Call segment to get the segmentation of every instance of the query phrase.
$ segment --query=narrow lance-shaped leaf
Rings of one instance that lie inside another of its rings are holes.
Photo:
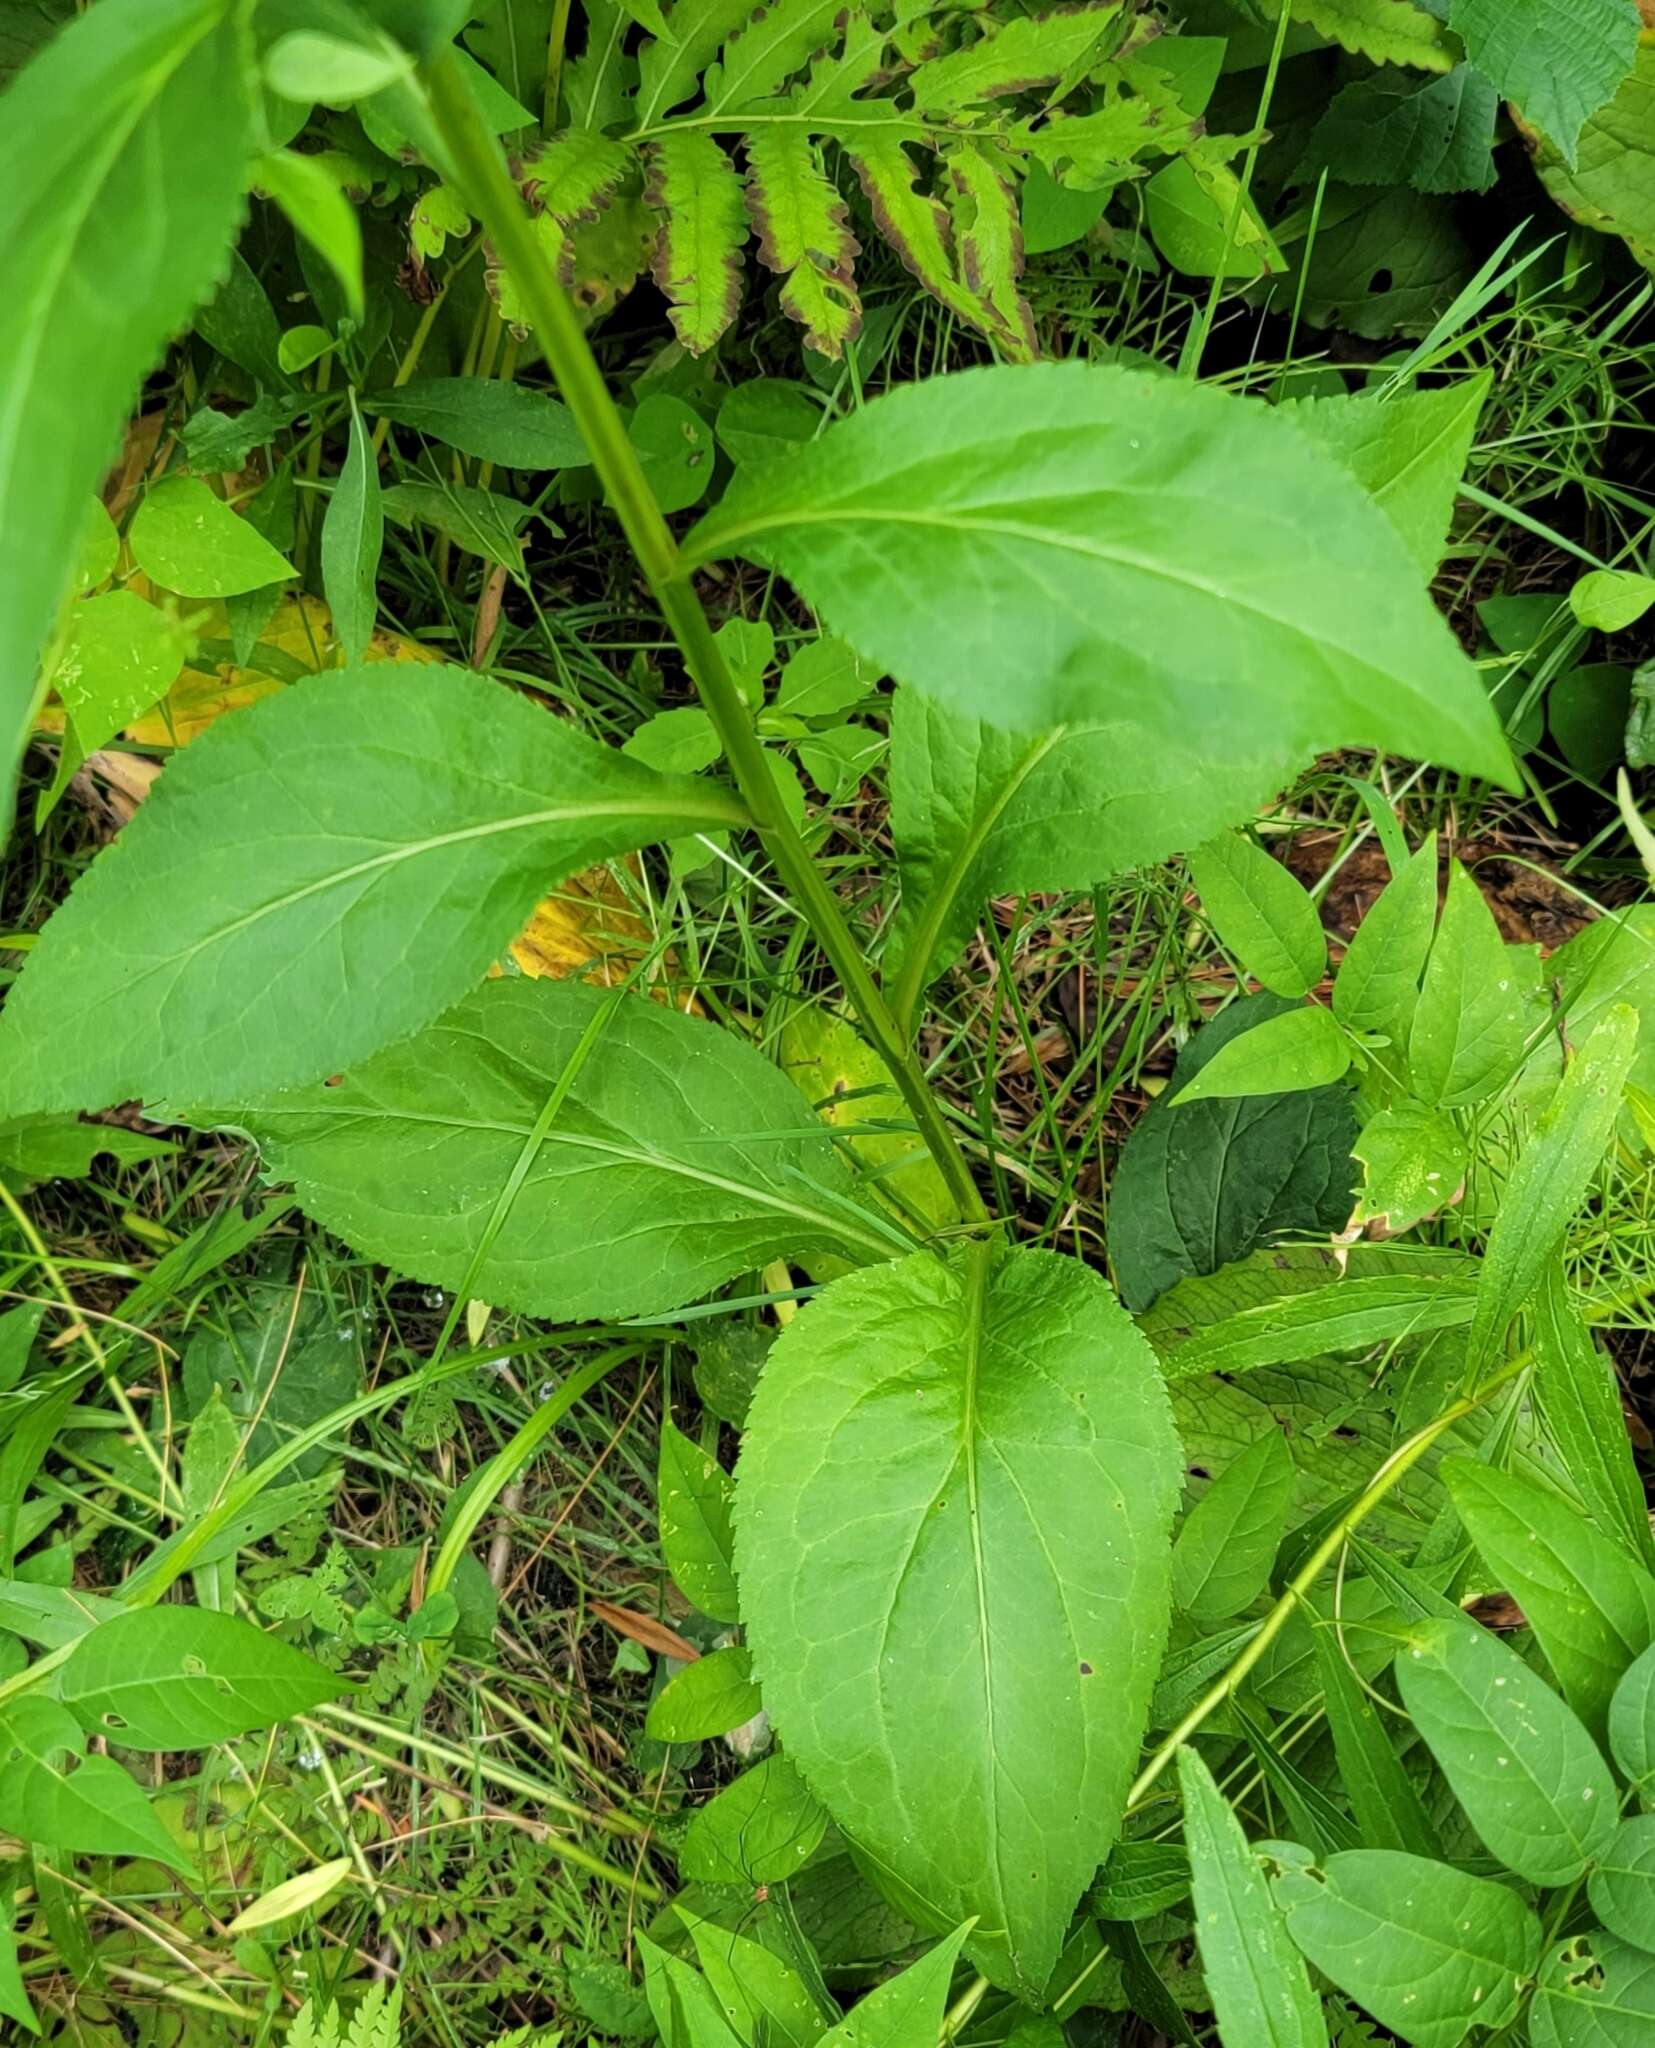
[[[1504,779],[1511,771],[1487,693],[1431,605],[1397,532],[1352,478],[1264,408],[1180,381],[1108,367],[1067,364],[970,371],[885,395],[834,426],[787,463],[739,473],[717,510],[688,537],[693,563],[737,553],[786,574],[832,629],[892,674],[990,722],[1041,730],[1071,719],[1133,718],[1173,745],[1200,729],[1207,750],[1252,750],[1263,725],[1286,753],[1346,743],[1389,747]]]
[[[652,145],[647,202],[662,218],[654,258],[654,278],[669,301],[673,329],[683,346],[696,356],[709,350],[734,320],[741,299],[741,251],[748,231],[740,180],[726,152],[708,135],[687,131],[667,135]]]
[[[1437,840],[1433,832],[1391,879],[1358,925],[1335,977],[1331,1000],[1335,1015],[1350,1028],[1385,1033],[1400,1052],[1405,1050],[1420,994],[1420,980],[1430,953],[1437,912]]]
[[[0,311],[0,818],[6,816],[32,697],[36,662],[71,583],[87,500],[114,448],[140,380],[224,270],[242,202],[252,114],[243,10],[222,0],[107,0],[70,22],[0,101],[0,184],[8,203],[7,284]]]
[[[1166,1361],[1169,1376],[1175,1380],[1215,1372],[1231,1376],[1264,1367],[1324,1357],[1333,1352],[1359,1350],[1470,1323],[1477,1295],[1471,1281],[1441,1274],[1374,1274],[1341,1281],[1303,1293],[1267,1299],[1216,1320],[1177,1347]]]
[[[1014,361],[1031,361],[1039,351],[1033,316],[1020,288],[1024,257],[1023,235],[1017,199],[1004,175],[988,153],[966,140],[944,153],[950,205],[961,274],[967,286],[990,308],[1003,328],[1002,349]]]
[[[740,1614],[731,1558],[730,1483],[715,1459],[667,1421],[661,1427],[657,1495],[661,1541],[665,1562],[679,1588],[701,1611],[714,1619],[734,1623]]]
[[[928,1255],[835,1281],[790,1324],[771,1351],[754,1400],[737,1477],[737,1564],[743,1607],[767,1706],[794,1765],[857,1847],[942,1919],[980,1917],[972,1956],[994,1980],[1031,1989],[1045,1985],[1078,1899],[1117,1828],[1167,1619],[1167,1530],[1182,1464],[1154,1357],[1100,1277],[1065,1259],[975,1247],[946,1262]]]
[[[1382,1715],[1367,1687],[1352,1668],[1337,1625],[1314,1624],[1313,1639],[1324,1708],[1342,1786],[1366,1844],[1428,1858],[1436,1848],[1435,1831],[1422,1806],[1418,1792],[1392,1740],[1388,1717]]]
[[[1483,1100],[1511,1077],[1523,1053],[1524,1031],[1520,988],[1493,916],[1475,883],[1457,861],[1450,864],[1446,902],[1411,1023],[1407,1050],[1408,1066],[1416,1094],[1428,1105],[1459,1108]]]
[[[1173,1600],[1177,1610],[1204,1621],[1224,1619],[1245,1610],[1266,1585],[1282,1538],[1297,1473],[1283,1433],[1270,1429],[1236,1459],[1195,1503],[1179,1532],[1173,1551]]]
[[[518,978],[490,982],[423,1031],[327,1084],[194,1112],[193,1121],[237,1124],[256,1137],[270,1173],[296,1182],[304,1209],[363,1252],[409,1276],[532,1313],[567,1319],[677,1309],[738,1272],[821,1248],[863,1259],[886,1259],[908,1242],[895,1224],[857,1205],[853,1178],[789,1081],[757,1053],[715,1026],[633,996],[621,998],[576,983]]]
[[[1597,1173],[1619,1114],[1623,1090],[1637,1047],[1639,1016],[1627,1005],[1615,1005],[1601,1016],[1588,1040],[1573,1056],[1550,1102],[1538,1118],[1510,1176],[1484,1253],[1477,1309],[1467,1346],[1466,1372],[1474,1380],[1492,1364],[1507,1326],[1535,1289]]]
[[[1315,904],[1290,872],[1242,833],[1226,832],[1195,849],[1190,858],[1190,873],[1206,915],[1221,942],[1233,952],[1246,971],[1275,993],[1288,997],[1304,997],[1317,985],[1326,967],[1326,946]]]
[[[1655,1567],[1655,1545],[1641,1479],[1634,1463],[1614,1368],[1575,1310],[1560,1262],[1554,1262],[1543,1277],[1532,1302],[1535,1387],[1545,1428],[1558,1448],[1565,1470],[1599,1526],[1648,1567]]]
[[[847,224],[847,207],[822,169],[814,142],[807,132],[779,126],[756,129],[746,140],[746,200],[764,265],[782,277],[781,306],[804,330],[806,345],[835,360],[862,329],[862,304],[855,285],[854,264],[861,249]]]
[[[1395,1664],[1403,1702],[1483,1843],[1503,1865],[1540,1886],[1571,1884],[1605,1843],[1617,1824],[1614,1781],[1585,1728],[1558,1696],[1507,1645],[1466,1617],[1417,1623]]]
[[[1190,1855],[1197,1938],[1205,1981],[1223,2043],[1234,2048],[1327,2048],[1326,2023],[1303,1960],[1291,1941],[1244,1833],[1200,1754],[1186,1745],[1177,1755],[1184,1808],[1184,1832]]]
[[[421,1025],[474,984],[522,925],[549,884],[583,866],[659,837],[738,824],[741,809],[713,785],[661,777],[464,670],[404,667],[332,673],[291,687],[221,721],[175,759],[115,845],[94,862],[50,921],[0,1017],[0,1115],[92,1107],[134,1098],[231,1102],[254,1091],[314,1079]]]
[[[373,632],[377,609],[377,579],[383,542],[384,522],[377,459],[352,393],[349,448],[345,462],[328,503],[321,534],[320,555],[324,591],[347,663],[361,663]]]

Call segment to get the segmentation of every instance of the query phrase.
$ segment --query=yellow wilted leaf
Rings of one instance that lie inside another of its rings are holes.
[[[525,928],[508,950],[519,971],[532,978],[568,978],[577,974],[596,986],[613,987],[627,980],[652,950],[654,936],[646,919],[633,907],[611,868],[600,864],[571,877],[537,906]],[[692,995],[673,989],[676,961],[669,952],[664,961],[665,978],[651,993],[691,1012],[700,1010]],[[642,871],[635,854],[625,864],[635,877]]]
[[[272,1888],[244,1909],[229,1924],[227,1932],[237,1934],[278,1923],[316,1906],[336,1889],[352,1872],[352,1860],[348,1855],[317,1866]]]

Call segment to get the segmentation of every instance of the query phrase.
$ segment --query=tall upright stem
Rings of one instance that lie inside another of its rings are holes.
[[[430,63],[426,75],[433,111],[472,211],[510,273],[554,375],[591,455],[599,480],[683,657],[768,853],[836,972],[864,1030],[886,1063],[965,1220],[981,1224],[988,1216],[962,1153],[868,966],[834,896],[787,815],[760,741],[571,303],[550,267],[495,139],[479,115],[451,55],[445,52]]]

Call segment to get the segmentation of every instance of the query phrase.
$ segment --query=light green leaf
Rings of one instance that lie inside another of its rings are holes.
[[[1186,1745],[1177,1753],[1193,1888],[1196,1932],[1205,1983],[1223,2043],[1234,2048],[1327,2048],[1327,2027],[1303,1961],[1290,1939],[1242,1828],[1198,1752]]]
[[[1655,1647],[1642,1653],[1621,1680],[1612,1699],[1608,1719],[1609,1748],[1613,1758],[1643,1798],[1648,1798],[1655,1775]]]
[[[1227,832],[1195,849],[1189,857],[1190,873],[1213,931],[1247,971],[1267,988],[1286,997],[1306,996],[1320,980],[1326,966],[1326,946],[1315,905],[1297,879],[1253,841],[1239,832]]]
[[[1635,903],[1586,926],[1557,950],[1548,966],[1561,991],[1567,1036],[1572,1043],[1581,1044],[1604,1013],[1617,1004],[1630,1004],[1640,1016],[1639,1045],[1630,1078],[1647,1093],[1655,1093],[1655,902]]]
[[[321,532],[320,560],[324,592],[347,664],[361,663],[373,634],[377,613],[377,580],[383,543],[384,519],[378,461],[352,394],[350,440],[347,457],[327,505]]]
[[[973,1959],[996,1981],[1039,1988],[1054,1966],[1075,1904],[1114,1834],[1138,1746],[1167,1616],[1167,1528],[1182,1466],[1155,1360],[1101,1278],[1068,1259],[975,1247],[946,1262],[926,1255],[836,1281],[804,1309],[773,1346],[755,1397],[737,1478],[737,1564],[745,1616],[771,1714],[795,1766],[853,1842],[942,1919],[982,1917]]]
[[[286,1720],[352,1688],[349,1680],[235,1616],[194,1608],[165,1605],[135,1610],[103,1622],[81,1638],[59,1676],[59,1695],[85,1727],[119,1747],[163,1751],[195,1749]]]
[[[1200,1621],[1222,1620],[1245,1611],[1267,1583],[1285,1527],[1296,1478],[1292,1455],[1281,1432],[1268,1431],[1247,1449],[1201,1495],[1183,1523],[1173,1549],[1172,1578],[1174,1608]]]
[[[640,1937],[649,2007],[660,2033],[662,2048],[740,2048],[739,2037],[732,2031],[707,1980],[685,1962]]]
[[[29,2032],[38,2036],[41,2030],[21,1974],[14,1931],[14,1913],[9,1889],[0,1892],[0,2014],[15,2021]]]
[[[654,279],[668,301],[671,321],[679,342],[695,356],[710,349],[732,322],[741,304],[741,254],[749,232],[741,181],[727,153],[710,135],[688,129],[663,135],[650,145],[650,175],[645,201],[661,219],[653,266]]]
[[[729,2023],[743,2041],[762,2039],[772,2048],[811,2048],[828,2030],[829,2024],[797,1972],[782,1957],[759,1943],[695,1915],[679,1904],[678,1915],[687,1925],[703,1972]]]
[[[668,392],[651,392],[638,404],[627,429],[661,511],[669,513],[685,510],[699,502],[705,495],[713,477],[716,452],[713,431],[690,404]]]
[[[98,748],[165,695],[183,665],[190,642],[179,621],[130,590],[116,590],[82,600],[71,612],[67,637],[49,679],[73,725],[74,750],[78,759]]]
[[[1560,1264],[1554,1263],[1543,1277],[1531,1306],[1535,1370],[1534,1388],[1547,1433],[1559,1450],[1564,1468],[1600,1528],[1647,1567],[1655,1567],[1655,1539],[1651,1533],[1649,1509],[1631,1451],[1615,1370],[1574,1308]]]
[[[273,1175],[295,1181],[305,1210],[362,1251],[405,1274],[508,1307],[564,1319],[677,1309],[731,1276],[780,1256],[807,1258],[817,1249],[885,1259],[905,1244],[899,1231],[856,1205],[852,1178],[784,1075],[720,1028],[634,996],[620,998],[580,983],[518,978],[488,983],[431,1026],[352,1070],[340,1084],[244,1099],[218,1116],[252,1132]]]
[[[1639,39],[1636,64],[1612,99],[1587,121],[1579,136],[1578,157],[1568,157],[1543,135],[1533,138],[1536,165],[1544,187],[1565,211],[1591,228],[1623,238],[1632,254],[1647,268],[1655,264],[1655,38],[1644,36]]]
[[[892,922],[886,957],[900,1016],[912,1020],[922,991],[962,950],[986,900],[993,894],[1082,888],[1182,851],[1227,821],[1246,819],[1289,779],[1297,762],[1268,736],[1255,733],[1232,757],[1214,757],[1186,732],[1176,745],[1133,719],[1073,725],[1038,734],[1005,731],[911,689],[898,689],[891,705],[890,803],[903,894]]]
[[[1221,264],[1225,278],[1255,279],[1286,270],[1286,261],[1240,178],[1230,166],[1193,152],[1166,163],[1144,185],[1144,217],[1158,251],[1174,269],[1188,276],[1207,278],[1218,276]]]
[[[135,562],[159,587],[189,597],[221,599],[293,577],[293,565],[197,477],[169,476],[150,487],[133,520],[127,539]]]
[[[665,773],[693,774],[712,765],[721,757],[722,745],[709,717],[699,706],[685,706],[662,712],[645,721],[623,744],[622,751],[629,757]]]
[[[558,400],[518,383],[489,378],[444,377],[415,380],[389,391],[363,397],[363,409],[415,430],[479,460],[514,468],[544,470],[584,465],[590,459],[572,416]]]
[[[1273,1886],[1293,1938],[1310,1962],[1413,2048],[1455,2048],[1475,2027],[1500,2028],[1516,2015],[1523,1986],[1539,1959],[1541,1936],[1537,1918],[1511,1889],[1438,1862],[1386,1850],[1361,1850],[1331,1855],[1320,1868],[1287,1865]]]
[[[1352,1059],[1350,1041],[1330,1010],[1317,1005],[1295,1007],[1266,1020],[1221,1048],[1173,1099],[1174,1107],[1217,1097],[1248,1097],[1301,1092],[1328,1086],[1346,1074]]]
[[[953,1969],[971,1929],[964,1926],[941,1941],[917,1962],[882,1984],[860,2001],[842,2022],[821,2038],[820,2048],[914,2048],[914,2044],[933,2042],[940,2037]]]
[[[336,673],[298,684],[220,721],[174,761],[115,846],[90,867],[46,928],[0,1017],[0,1115],[104,1105],[137,1097],[231,1101],[252,1090],[315,1079],[418,1027],[473,985],[556,879],[660,836],[740,823],[742,811],[713,785],[662,779],[504,690],[457,669],[402,665]],[[289,792],[279,804],[246,802],[248,788]]]
[[[1251,754],[1263,729],[1287,756],[1340,744],[1387,747],[1502,779],[1511,773],[1486,692],[1436,614],[1392,525],[1346,473],[1265,409],[1177,380],[1101,366],[1053,364],[971,371],[901,388],[864,406],[786,462],[743,471],[686,543],[692,564],[736,553],[785,573],[828,625],[884,670],[974,716],[1027,729],[1123,716],[1175,746],[1199,730],[1205,752]]]
[[[1627,1669],[1655,1638],[1655,1579],[1561,1497],[1479,1460],[1458,1457],[1445,1460],[1441,1470],[1455,1508],[1499,1586],[1515,1599],[1538,1639],[1565,1698],[1596,1739],[1603,1739],[1610,1700]]]
[[[1635,0],[1449,0],[1448,21],[1472,64],[1555,145],[1572,166],[1583,125],[1610,101],[1635,64],[1641,15]]]
[[[1477,1309],[1467,1346],[1467,1372],[1474,1380],[1494,1363],[1509,1324],[1534,1291],[1598,1173],[1613,1132],[1637,1044],[1640,1020],[1628,1005],[1614,1005],[1600,1016],[1587,1040],[1574,1055],[1549,1103],[1539,1116],[1508,1179],[1484,1252]]]
[[[121,1766],[105,1755],[84,1755],[85,1736],[66,1706],[34,1693],[13,1699],[0,1712],[0,1828],[22,1840],[40,1842],[66,1852],[151,1858],[194,1879],[190,1862],[159,1821],[139,1787]]]
[[[759,1688],[752,1680],[749,1653],[743,1648],[724,1648],[708,1653],[676,1673],[651,1704],[644,1729],[651,1739],[672,1743],[688,1743],[722,1735],[756,1716],[762,1704]]]
[[[1655,1815],[1645,1814],[1624,1820],[1588,1876],[1588,1896],[1594,1912],[1609,1932],[1644,1952],[1655,1952]]]
[[[1468,1618],[1416,1623],[1395,1664],[1401,1698],[1482,1842],[1499,1862],[1537,1885],[1571,1884],[1602,1849],[1616,1825],[1616,1794],[1609,1772],[1582,1723],[1511,1648]]]
[[[1362,1275],[1323,1287],[1256,1302],[1212,1322],[1171,1352],[1166,1361],[1169,1377],[1176,1380],[1216,1372],[1232,1377],[1258,1368],[1318,1358],[1338,1351],[1359,1350],[1470,1323],[1476,1297],[1474,1283],[1439,1274],[1385,1274]]]
[[[1352,1224],[1378,1224],[1382,1235],[1395,1237],[1454,1203],[1463,1189],[1470,1159],[1466,1143],[1451,1120],[1414,1102],[1400,1102],[1371,1116],[1353,1147],[1354,1156],[1363,1164],[1364,1181]]]
[[[739,1619],[739,1604],[731,1559],[732,1543],[730,1520],[731,1483],[713,1458],[666,1420],[661,1429],[658,1469],[658,1510],[661,1544],[666,1565],[678,1587],[695,1606],[715,1620],[733,1623]]]
[[[15,767],[32,705],[36,662],[76,571],[88,499],[114,452],[141,379],[221,275],[241,212],[251,119],[249,68],[241,14],[220,0],[106,0],[73,20],[23,72],[0,103],[0,184],[8,206],[7,287],[0,309],[0,818],[8,814]]]
[[[314,323],[301,323],[283,331],[277,347],[277,358],[280,370],[288,378],[294,377],[332,351],[335,345],[334,339],[326,328]]]
[[[1317,1623],[1311,1631],[1324,1708],[1342,1786],[1365,1843],[1373,1847],[1429,1858],[1437,1846],[1436,1833],[1422,1806],[1419,1793],[1392,1740],[1389,1715],[1382,1716],[1371,1689],[1355,1671],[1338,1627]]]
[[[1289,1232],[1326,1236],[1348,1222],[1353,1174],[1350,1151],[1356,1128],[1348,1090],[1341,1087],[1268,1097],[1178,1103],[1173,1099],[1220,1050],[1286,1009],[1282,999],[1262,994],[1232,1003],[1193,1037],[1178,1057],[1168,1088],[1134,1128],[1118,1162],[1110,1207],[1110,1251],[1124,1300],[1139,1313],[1182,1278],[1212,1273]]]
[[[1525,1046],[1522,991],[1495,921],[1479,889],[1459,863],[1451,861],[1445,907],[1428,962],[1408,1041],[1408,1063],[1416,1095],[1429,1106],[1461,1107],[1483,1100],[1515,1072]]]
[[[845,202],[823,168],[817,143],[807,131],[779,125],[754,128],[744,140],[748,171],[745,199],[759,241],[759,254],[766,267],[783,278],[778,297],[781,308],[804,329],[804,345],[835,361],[861,332],[863,312],[852,269],[859,247],[847,223]],[[814,410],[807,413],[807,439],[814,430]]]
[[[360,324],[365,316],[362,231],[357,212],[331,169],[315,157],[291,150],[278,150],[260,158],[253,171],[254,184],[272,198],[294,228],[322,257],[340,283],[351,317]]]
[[[1293,18],[1306,22],[1331,41],[1378,64],[1408,65],[1431,71],[1447,72],[1454,61],[1452,38],[1446,35],[1436,10],[1410,4],[1410,0],[1292,0]]]
[[[521,575],[524,569],[520,528],[529,513],[528,505],[474,485],[454,483],[402,482],[382,491],[383,514],[399,525],[428,528],[460,549]]]
[[[348,105],[407,78],[412,68],[408,54],[387,35],[355,40],[317,30],[297,30],[281,36],[268,51],[264,66],[265,81],[277,95],[306,106],[318,100],[333,105]]]
[[[1334,979],[1331,1001],[1335,1016],[1350,1029],[1384,1033],[1399,1048],[1406,1047],[1419,1000],[1420,980],[1430,953],[1437,912],[1437,841],[1433,832],[1391,879],[1359,924]]]
[[[1643,2048],[1655,2023],[1655,1957],[1608,1934],[1591,1929],[1558,1945],[1547,1957],[1541,1969],[1530,2013],[1531,2048]]]
[[[831,717],[850,710],[866,699],[878,681],[848,645],[825,636],[804,646],[789,658],[778,681],[774,702],[775,711],[805,718]]]
[[[1482,372],[1431,390],[1405,392],[1383,400],[1368,394],[1291,401],[1281,409],[1358,479],[1388,516],[1426,580],[1435,574],[1445,547],[1458,487],[1466,466],[1481,409],[1488,396],[1492,373]]]
[[[792,1880],[821,1843],[828,1817],[785,1757],[772,1755],[746,1771],[697,1811],[686,1832],[679,1854],[680,1873],[689,1881],[751,1888]]]
[[[1575,581],[1569,592],[1569,604],[1579,624],[1608,633],[1618,632],[1635,623],[1655,604],[1655,578],[1631,570],[1592,571]]]

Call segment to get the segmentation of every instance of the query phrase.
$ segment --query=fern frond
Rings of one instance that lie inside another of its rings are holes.
[[[586,40],[582,52],[565,66],[561,104],[571,126],[578,129],[603,129],[617,124],[624,118],[637,82],[637,64],[624,48],[629,18],[615,0],[585,0]]]
[[[1002,324],[1001,346],[1015,360],[1032,360],[1039,350],[1032,315],[1019,287],[1024,261],[1023,235],[1017,199],[1010,184],[981,148],[968,141],[951,146],[944,158],[951,186],[951,203],[959,261],[964,281]]]
[[[704,116],[736,113],[774,94],[786,81],[838,39],[838,25],[844,14],[844,0],[770,0],[730,37],[719,61],[710,66],[704,80]]]
[[[808,346],[835,360],[862,329],[862,305],[854,281],[854,261],[861,250],[848,225],[846,205],[821,167],[817,149],[803,129],[763,129],[747,137],[747,202],[764,264],[784,278],[779,298],[785,311],[803,327]]]
[[[1034,16],[1014,17],[993,33],[921,66],[910,82],[915,106],[928,112],[953,113],[997,99],[1052,86],[1110,55],[1120,36],[1123,18],[1123,0],[1101,0],[1099,4]]]
[[[825,132],[838,123],[870,113],[870,104],[857,98],[880,76],[888,40],[886,32],[863,10],[855,10],[845,19],[840,50],[822,55],[810,67],[806,82],[788,95],[788,112]]]
[[[1026,339],[990,302],[966,283],[955,264],[949,213],[937,200],[915,189],[917,168],[900,140],[875,136],[846,149],[880,232],[917,280],[947,307],[996,342],[1016,361],[1026,357]]]
[[[1436,72],[1448,72],[1457,60],[1459,50],[1442,22],[1408,0],[1293,0],[1292,16],[1344,48],[1380,64],[1389,63]]]
[[[1149,151],[1165,154],[1188,149],[1203,130],[1201,120],[1184,115],[1175,103],[1140,94],[1131,96],[1119,95],[1089,113],[1069,115],[1059,112],[1043,123],[1012,130],[1007,139],[1015,147],[1022,148],[1061,182],[1079,189],[1102,190],[1132,175],[1134,160]]]
[[[523,181],[525,192],[535,205],[565,227],[594,219],[636,165],[635,153],[626,143],[585,128],[559,132],[526,163]]]
[[[695,92],[703,74],[725,43],[753,12],[756,0],[678,0],[665,19],[675,41],[648,40],[640,49],[635,133],[645,134]]]
[[[645,202],[660,218],[652,273],[668,299],[673,328],[684,347],[697,356],[711,348],[733,321],[741,301],[741,257],[748,226],[741,180],[726,153],[709,136],[683,129],[650,144],[650,177]]]

